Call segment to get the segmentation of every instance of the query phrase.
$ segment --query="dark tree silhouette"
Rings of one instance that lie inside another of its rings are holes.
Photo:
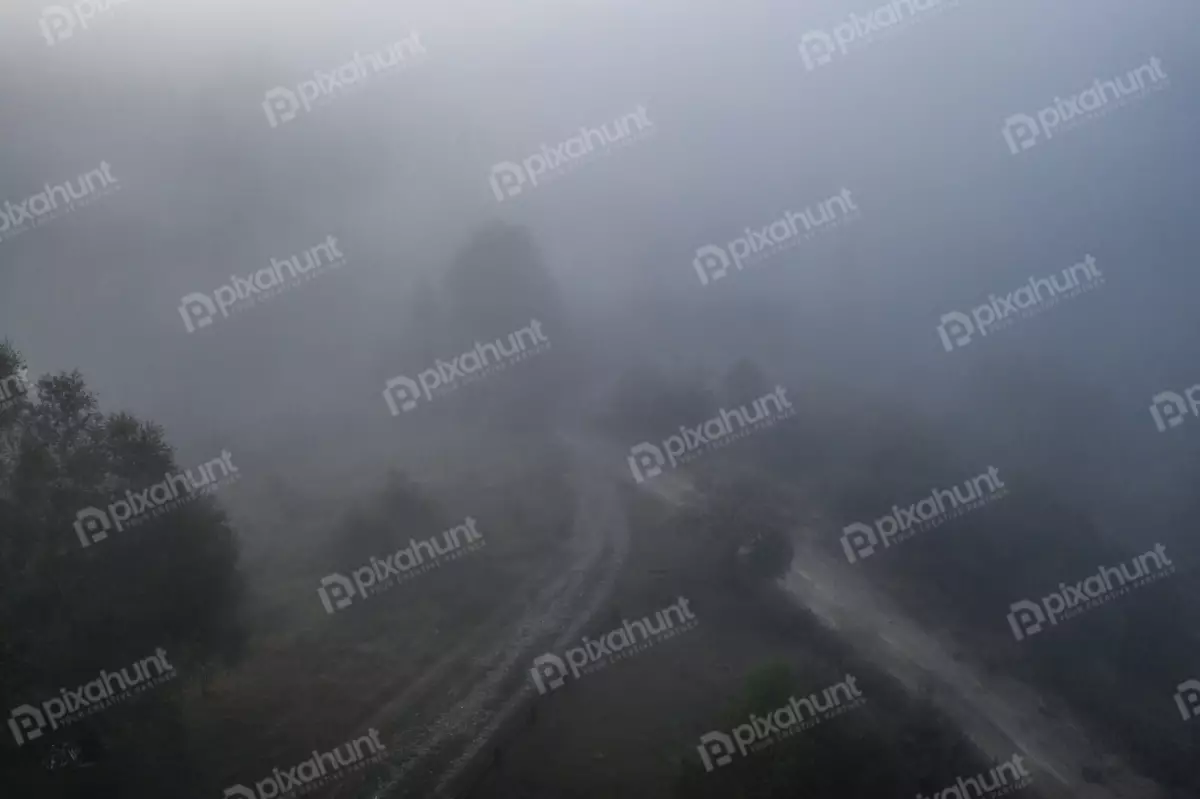
[[[74,736],[87,735],[110,758],[93,772],[96,780],[122,785],[123,796],[137,793],[114,763],[158,757],[161,767],[139,770],[140,789],[150,790],[157,775],[174,767],[173,781],[183,780],[176,699],[182,682],[203,672],[207,665],[236,657],[244,638],[237,613],[242,587],[236,567],[237,545],[225,516],[211,497],[200,496],[84,549],[73,528],[76,512],[89,506],[104,507],[127,490],[139,491],[178,471],[161,429],[123,413],[103,414],[78,372],[42,377],[33,389],[12,398],[0,410],[0,432],[14,444],[0,460],[0,703],[6,708],[38,703],[96,678],[100,672],[129,666],[162,648],[177,679],[59,730],[49,731],[18,749],[0,748],[0,767],[35,795],[57,796],[67,789],[38,765],[39,750]],[[0,345],[0,377],[9,377],[25,366],[21,356],[7,343]]]

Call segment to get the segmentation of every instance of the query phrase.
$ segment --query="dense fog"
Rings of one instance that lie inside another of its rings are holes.
[[[45,797],[530,797],[885,796],[1194,797],[1200,666],[1194,539],[1200,459],[1200,340],[1195,305],[1200,203],[1200,7],[1187,0],[705,2],[605,0],[341,0],[89,0],[57,6],[14,0],[0,9],[0,546],[0,693],[11,734],[0,748],[0,788]]]

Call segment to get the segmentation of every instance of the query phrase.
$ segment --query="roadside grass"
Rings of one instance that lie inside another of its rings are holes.
[[[330,615],[316,593],[321,576],[335,570],[319,556],[336,513],[315,514],[307,529],[294,529],[297,539],[308,543],[285,561],[248,567],[250,641],[238,664],[211,676],[206,687],[193,680],[184,691],[184,714],[194,756],[218,789],[240,781],[246,784],[306,759],[314,749],[325,751],[367,731],[355,727],[491,618],[527,577],[555,561],[572,520],[574,500],[562,454],[548,441],[533,447],[525,436],[520,448],[496,436],[485,441],[475,437],[468,447],[483,454],[466,468],[449,468],[456,455],[452,447],[428,470],[436,477],[423,485],[451,520],[473,516],[486,544],[481,548]],[[441,530],[409,531],[397,520],[397,540],[428,538]],[[419,719],[395,719],[380,727],[384,737]],[[386,552],[362,552],[365,562]],[[360,771],[346,781],[365,779]]]

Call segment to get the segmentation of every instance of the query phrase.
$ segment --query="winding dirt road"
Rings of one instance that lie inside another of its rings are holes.
[[[373,793],[373,799],[397,799],[448,795],[474,761],[487,749],[499,729],[535,695],[525,673],[535,655],[560,649],[580,636],[582,630],[606,602],[629,550],[629,530],[618,480],[614,479],[614,462],[595,455],[598,448],[581,436],[562,436],[571,457],[577,503],[565,561],[540,574],[523,601],[503,607],[476,635],[456,647],[402,694],[381,708],[375,722],[396,718],[418,702],[443,693],[454,705],[425,727],[387,743],[390,750],[397,753],[384,786]]]
[[[562,437],[572,457],[577,506],[565,562],[535,578],[539,582],[522,602],[502,608],[477,636],[462,643],[425,676],[381,710],[381,717],[395,718],[418,699],[444,692],[454,705],[421,730],[388,745],[397,755],[386,783],[371,799],[451,796],[472,764],[478,762],[504,724],[536,696],[524,672],[537,653],[561,649],[576,638],[608,599],[629,551],[630,534],[621,491],[628,480],[618,448],[585,435]],[[778,583],[800,607],[807,609],[872,662],[915,693],[933,686],[932,699],[986,755],[1002,761],[1021,750],[1034,768],[1034,790],[1053,799],[1166,799],[1159,785],[1134,773],[1121,758],[1100,749],[1079,724],[1063,711],[1047,716],[1041,697],[1031,686],[1002,675],[993,675],[963,656],[952,656],[949,637],[927,629],[901,611],[855,567],[816,545],[813,535],[796,530],[791,569]],[[687,503],[695,490],[686,475],[671,471],[640,487],[675,505]],[[1103,768],[1105,785],[1089,783],[1082,776],[1087,768]]]
[[[914,622],[871,585],[859,569],[813,544],[814,536],[799,531],[793,537],[794,555],[790,571],[778,582],[784,590],[878,666],[915,692],[932,685],[934,702],[970,737],[983,753],[1002,762],[1020,750],[1035,769],[1034,787],[1045,796],[1078,799],[1159,799],[1166,796],[1156,783],[1136,775],[1119,757],[1099,749],[1082,727],[1060,708],[1052,718],[1041,712],[1042,698],[1031,686],[1003,675],[991,675],[964,656],[954,657],[947,638]],[[1084,767],[1103,767],[1107,785],[1092,784],[1083,780]]]

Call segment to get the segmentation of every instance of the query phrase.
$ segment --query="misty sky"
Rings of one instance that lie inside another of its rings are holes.
[[[1064,0],[1053,2],[962,0],[817,70],[807,71],[797,50],[801,34],[879,5],[871,2],[510,0],[367,1],[130,0],[98,14],[87,29],[49,47],[39,29],[40,4],[15,0],[0,8],[0,105],[4,110],[0,199],[19,200],[109,162],[121,190],[0,245],[0,327],[39,373],[80,368],[107,410],[126,409],[162,423],[180,445],[235,436],[293,415],[381,411],[379,352],[388,350],[415,276],[437,272],[490,219],[528,226],[581,321],[611,345],[701,361],[757,354],[800,380],[810,366],[937,404],[936,388],[953,370],[934,333],[939,315],[1094,255],[1106,273],[1106,287],[1057,311],[1052,332],[1034,322],[1008,332],[1004,350],[1077,370],[1139,415],[1154,391],[1200,382],[1195,309],[1200,132],[1200,6],[1191,0]],[[694,252],[844,189],[852,190],[862,217],[846,230],[720,283],[701,287],[690,265]],[[334,234],[350,262],[343,270],[192,335],[176,312],[180,299],[309,248]],[[644,104],[656,134],[509,202],[497,203],[488,184],[489,168],[633,111]],[[1015,157],[1000,135],[1004,120],[1135,68],[1160,57],[1171,85]],[[273,129],[263,116],[263,94],[399,40],[417,30],[428,54]],[[765,342],[754,330],[767,312],[795,326]],[[674,319],[711,320],[711,336],[679,335]]]

